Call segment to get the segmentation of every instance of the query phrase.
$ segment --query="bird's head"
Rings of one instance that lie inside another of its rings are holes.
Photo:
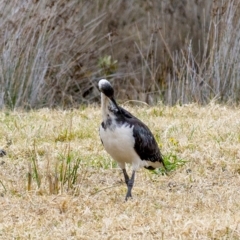
[[[110,82],[105,79],[101,79],[98,83],[98,88],[101,93],[101,102],[102,108],[104,112],[103,114],[104,116],[110,113],[111,112],[115,112],[115,113],[120,111],[118,105],[115,100],[114,97],[114,90]]]
[[[98,87],[100,92],[101,92],[107,97],[110,99],[113,99],[114,97],[114,90],[112,86],[109,81],[108,81],[105,79],[101,79],[98,83]]]

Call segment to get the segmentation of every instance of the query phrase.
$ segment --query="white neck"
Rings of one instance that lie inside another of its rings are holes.
[[[110,101],[108,97],[106,97],[102,92],[101,94],[101,104],[102,120],[105,122],[107,119],[107,115],[109,115],[109,111],[108,107],[110,103]]]

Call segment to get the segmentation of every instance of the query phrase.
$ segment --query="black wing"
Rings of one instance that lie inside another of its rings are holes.
[[[127,122],[130,126],[134,126],[133,131],[133,136],[135,139],[135,143],[134,148],[136,152],[142,160],[146,160],[154,162],[161,162],[164,164],[162,156],[157,143],[153,135],[150,130],[144,123],[129,112],[123,108],[119,106],[118,111],[114,114],[116,114],[117,118],[116,120],[121,124],[125,122]]]
[[[163,162],[162,156],[159,149],[158,145],[153,135],[147,126],[139,120],[137,120],[139,119],[135,120],[133,131],[133,135],[135,139],[135,147],[134,145],[135,150],[139,156],[142,160],[146,160],[154,162],[158,161],[159,162]]]
[[[119,106],[120,113],[126,122],[127,122],[132,126],[134,126],[133,131],[133,136],[135,139],[135,145],[134,147],[136,152],[142,160],[146,160],[154,162],[158,161],[163,163],[163,161],[162,156],[157,143],[153,135],[150,130],[144,123],[134,116],[129,112],[123,108]]]

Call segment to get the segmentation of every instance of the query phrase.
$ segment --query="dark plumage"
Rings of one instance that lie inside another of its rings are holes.
[[[145,124],[122,107],[118,106],[114,98],[114,91],[110,83],[107,80],[103,79],[99,81],[98,85],[101,95],[102,123],[100,127],[100,137],[105,149],[117,162],[123,172],[128,189],[126,196],[126,200],[130,197],[132,197],[131,192],[134,182],[135,173],[140,167],[144,167],[148,169],[153,169],[164,166],[163,159],[156,141],[150,130]],[[130,179],[125,168],[125,163],[131,163],[133,171]]]

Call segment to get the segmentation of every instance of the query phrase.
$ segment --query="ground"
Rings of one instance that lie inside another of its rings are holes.
[[[132,193],[134,198],[125,203],[126,186],[123,181],[123,174],[116,164],[104,150],[98,135],[98,127],[101,121],[100,107],[90,107],[71,110],[53,110],[45,109],[30,111],[15,110],[15,111],[4,110],[0,112],[0,145],[8,154],[0,159],[0,239],[137,239],[240,239],[240,233],[240,115],[240,109],[236,107],[221,106],[213,103],[207,106],[190,105],[170,107],[160,105],[153,107],[142,106],[138,107],[124,106],[130,111],[145,122],[155,135],[166,161],[175,160],[173,171],[165,175],[160,171],[152,172],[144,169],[138,170]],[[129,165],[128,171],[132,171]]]

